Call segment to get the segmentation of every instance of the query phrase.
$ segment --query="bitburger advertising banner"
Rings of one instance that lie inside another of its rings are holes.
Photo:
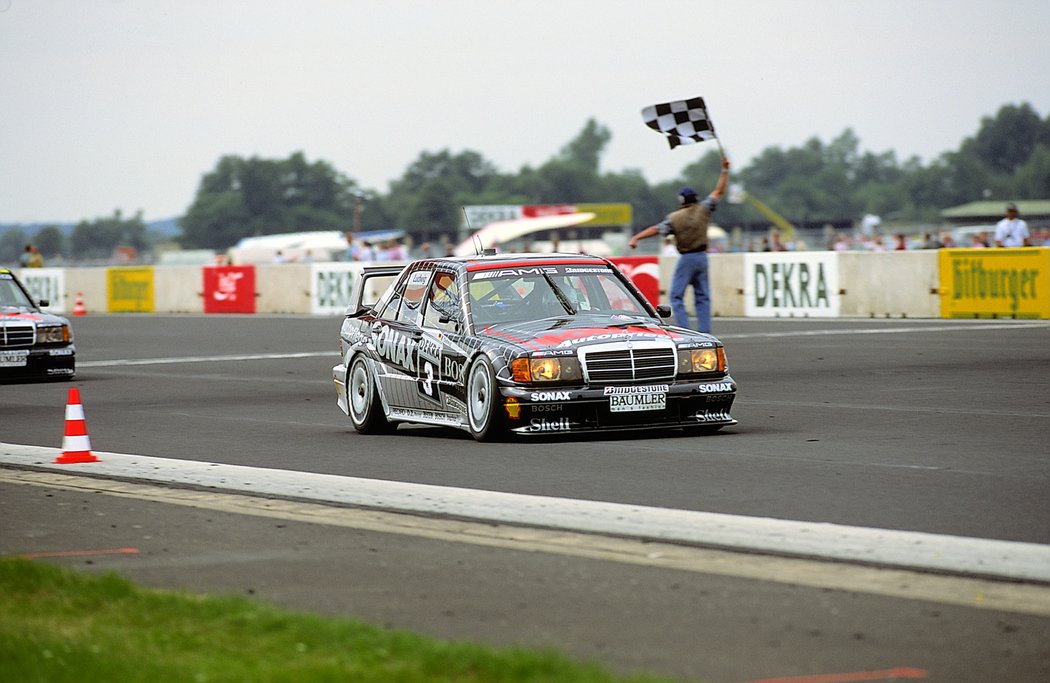
[[[969,249],[943,249],[939,251],[939,289],[941,297],[941,315],[945,318],[1011,318],[1050,319],[1050,248],[1025,247],[1021,248]]]
[[[836,252],[762,252],[744,254],[745,291],[745,315],[749,317],[838,317],[840,313],[838,258]]]

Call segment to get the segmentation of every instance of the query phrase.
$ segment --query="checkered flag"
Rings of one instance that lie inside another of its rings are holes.
[[[683,144],[691,144],[715,138],[715,132],[702,98],[697,97],[644,107],[642,115],[647,126],[667,136],[669,145],[672,149]]]

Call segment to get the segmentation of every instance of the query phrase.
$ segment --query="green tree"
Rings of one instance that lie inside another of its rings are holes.
[[[65,235],[59,227],[52,225],[41,228],[34,237],[34,242],[40,251],[42,256],[46,258],[51,258],[65,254],[67,240]]]
[[[0,235],[0,263],[7,267],[18,267],[20,258],[25,248],[29,241],[25,233],[19,228],[12,228]]]
[[[972,142],[972,153],[989,169],[999,173],[1012,174],[1025,164],[1037,145],[1046,134],[1043,122],[1029,103],[1018,105],[1004,105],[995,116],[982,119],[981,126]],[[963,147],[969,147],[968,140]]]
[[[489,185],[499,176],[496,167],[476,152],[468,150],[455,154],[446,149],[438,152],[424,152],[413,162],[399,179],[391,183],[389,198],[380,204],[395,224],[387,227],[398,227],[422,240],[441,234],[455,234],[462,221],[461,205],[475,202],[471,198],[487,193]]]
[[[556,160],[577,164],[583,169],[588,169],[595,175],[598,171],[601,156],[612,137],[610,131],[593,119],[589,119],[580,133],[560,150]]]
[[[149,246],[146,236],[146,229],[141,210],[131,218],[125,219],[120,209],[116,209],[112,217],[98,218],[91,221],[82,220],[74,228],[71,238],[71,249],[75,258],[109,258],[116,246],[130,246],[143,253]]]
[[[360,191],[355,182],[345,177],[324,161],[308,162],[302,153],[298,152],[283,160],[226,156],[220,159],[215,169],[203,177],[193,203],[179,222],[183,232],[180,241],[186,246],[220,249],[227,248],[246,236],[313,230],[346,230],[352,225],[355,196]]]
[[[1050,191],[1050,144],[1040,144],[1035,149],[1023,167],[1019,169],[1016,175],[1015,192],[1010,195],[1016,198],[1029,199],[1046,199]]]

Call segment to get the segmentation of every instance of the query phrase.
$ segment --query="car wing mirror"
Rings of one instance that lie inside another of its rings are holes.
[[[458,315],[453,316],[443,312],[439,317],[438,320],[440,324],[445,325],[452,323],[454,324],[454,329],[457,333],[462,331],[463,327],[460,319]]]
[[[672,313],[671,307],[665,304],[661,304],[656,306],[656,311],[660,317],[665,319],[671,317]]]

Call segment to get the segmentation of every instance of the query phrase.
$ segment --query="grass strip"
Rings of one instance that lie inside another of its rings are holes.
[[[490,648],[471,644],[446,642],[407,632],[387,630],[351,620],[291,612],[240,597],[211,597],[141,588],[114,574],[95,575],[20,558],[0,558],[0,669],[4,680],[26,683],[86,683],[118,681],[125,683],[240,683],[415,682],[600,683],[616,681],[651,683],[668,680],[646,676],[619,678],[598,665],[577,663],[556,652]]]

